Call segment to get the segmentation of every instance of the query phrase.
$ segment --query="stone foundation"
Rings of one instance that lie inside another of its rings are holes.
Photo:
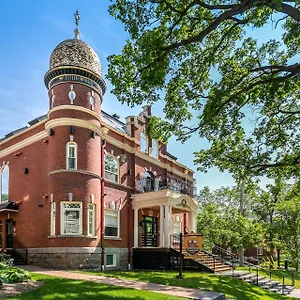
[[[28,248],[28,264],[50,268],[59,269],[101,269],[101,248],[83,247],[51,247],[47,248]],[[104,248],[104,270],[123,269],[128,269],[128,248]],[[108,266],[106,261],[107,255],[114,255],[115,261],[115,265]]]

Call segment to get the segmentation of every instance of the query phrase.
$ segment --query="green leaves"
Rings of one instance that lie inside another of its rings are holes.
[[[163,100],[165,104],[162,120],[154,119],[151,126],[151,134],[165,140],[173,133],[184,142],[191,134],[196,132],[211,143],[211,148],[197,152],[195,161],[203,171],[212,166],[218,167],[221,171],[227,169],[237,177],[243,174],[249,176],[266,174],[271,168],[280,168],[292,175],[297,173],[297,158],[300,152],[299,146],[300,134],[298,129],[300,108],[299,97],[300,67],[297,63],[300,44],[299,24],[300,13],[296,4],[280,0],[266,1],[219,1],[145,0],[113,0],[109,10],[111,15],[123,23],[129,36],[121,54],[110,56],[107,78],[111,81],[114,87],[112,91],[121,102],[132,106],[146,103],[151,104]],[[270,39],[263,42],[256,41],[260,34],[259,28],[269,26],[273,19],[273,31],[282,26],[284,30],[283,36],[276,40]],[[191,119],[195,125],[190,127]],[[164,133],[159,134],[158,129]]]

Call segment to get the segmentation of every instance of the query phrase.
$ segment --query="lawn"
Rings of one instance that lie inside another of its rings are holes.
[[[33,279],[45,282],[43,286],[31,292],[28,292],[16,297],[10,297],[5,299],[41,300],[39,299],[48,300],[64,300],[62,299],[71,300],[86,300],[84,299],[93,300],[114,300],[118,299],[151,300],[155,299],[162,300],[177,300],[182,298],[173,297],[148,291],[136,290],[114,286],[111,286],[100,284],[84,281],[66,279],[62,278],[33,274]]]
[[[184,272],[184,278],[180,279],[176,278],[177,272],[165,271],[124,271],[98,272],[90,271],[85,273],[96,275],[114,277],[156,283],[167,284],[165,285],[186,287],[218,292],[225,293],[226,297],[230,299],[247,300],[274,300],[292,299],[288,297],[270,292],[263,289],[239,280],[226,276],[220,276],[208,273],[192,272]]]

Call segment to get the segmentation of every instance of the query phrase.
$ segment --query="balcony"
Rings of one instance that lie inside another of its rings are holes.
[[[193,198],[196,196],[197,192],[196,186],[194,184],[184,180],[180,180],[177,178],[167,175],[163,175],[159,176],[142,178],[140,179],[139,190],[141,193],[145,193],[150,192],[162,190],[169,190],[174,191],[181,194],[187,195]]]

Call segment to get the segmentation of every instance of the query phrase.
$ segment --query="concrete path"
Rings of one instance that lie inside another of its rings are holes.
[[[224,294],[215,292],[204,291],[196,289],[177,287],[151,283],[129,280],[101,276],[97,276],[85,274],[75,273],[67,271],[62,271],[49,269],[33,266],[28,265],[26,266],[22,266],[22,268],[30,272],[46,275],[59,277],[76,280],[83,280],[101,284],[118,286],[126,288],[131,288],[141,290],[146,290],[165,294],[173,296],[182,297],[191,299],[208,300],[221,300],[225,299]]]

